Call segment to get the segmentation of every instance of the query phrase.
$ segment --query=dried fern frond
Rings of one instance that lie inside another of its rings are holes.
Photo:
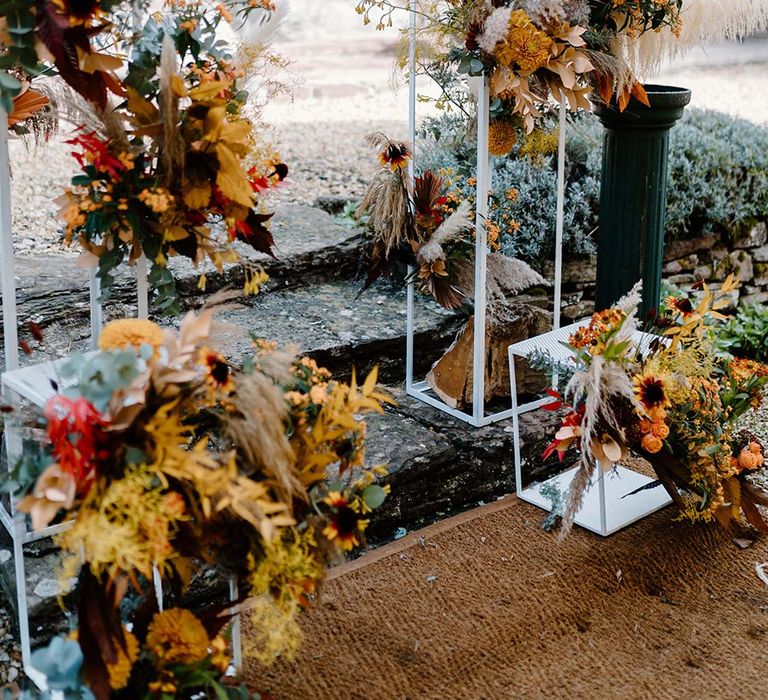
[[[382,132],[373,132],[368,134],[364,137],[364,141],[367,146],[374,149],[383,150],[394,143],[387,135]]]

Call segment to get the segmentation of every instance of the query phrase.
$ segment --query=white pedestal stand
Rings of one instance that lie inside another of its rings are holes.
[[[672,502],[665,489],[660,486],[627,496],[637,489],[652,482],[653,478],[620,465],[605,473],[598,463],[593,482],[587,491],[581,508],[574,519],[575,523],[602,536],[607,536],[648,515],[659,510]],[[515,357],[527,358],[536,352],[545,352],[553,359],[555,376],[559,368],[565,368],[573,357],[564,344],[577,329],[584,326],[588,322],[579,322],[509,346],[509,360],[513,406],[513,431],[516,493],[519,498],[548,511],[552,511],[552,501],[541,492],[546,485],[555,487],[565,495],[578,469],[572,468],[541,483],[524,486],[519,421],[520,415],[553,401],[550,396],[522,405],[518,405],[515,363]],[[655,337],[645,333],[635,332],[634,343],[644,350]]]
[[[491,171],[488,140],[489,124],[489,87],[487,78],[477,78],[477,187],[475,233],[475,279],[472,413],[459,410],[448,405],[437,396],[424,381],[414,381],[414,338],[415,314],[414,303],[415,291],[413,283],[408,286],[407,297],[406,393],[477,428],[512,416],[512,409],[492,414],[486,414],[485,405],[486,328],[486,277],[488,249],[486,223]],[[416,133],[416,36],[417,0],[410,0],[409,67],[409,138],[415,151]],[[414,162],[410,166],[410,176],[414,176]]]

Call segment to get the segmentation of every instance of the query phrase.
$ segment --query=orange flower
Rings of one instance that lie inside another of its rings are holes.
[[[665,304],[671,309],[679,313],[684,317],[687,317],[694,313],[694,308],[689,298],[687,297],[678,297],[670,296],[665,300]]]
[[[406,144],[397,142],[390,142],[388,146],[379,154],[379,159],[382,166],[388,166],[394,171],[403,169],[407,166],[411,156],[410,150]]]
[[[198,618],[188,610],[183,608],[173,608],[155,614],[149,627],[146,642],[147,647],[161,666],[173,664],[192,664],[205,658],[208,654],[209,639],[204,627]]]
[[[652,433],[649,433],[644,436],[641,444],[643,449],[650,454],[658,453],[663,448],[663,440]]]
[[[511,152],[517,141],[517,136],[515,128],[512,122],[503,119],[491,122],[489,129],[489,151],[492,156],[499,157],[505,156]]]
[[[210,348],[201,348],[199,351],[198,360],[206,369],[205,381],[212,388],[224,392],[230,392],[234,387],[231,369],[226,359],[222,355]]]

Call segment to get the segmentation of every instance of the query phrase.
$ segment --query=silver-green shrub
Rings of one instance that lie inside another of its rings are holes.
[[[667,219],[668,239],[694,237],[744,221],[768,218],[768,129],[721,113],[690,109],[671,133]],[[491,217],[502,228],[502,248],[504,252],[524,258],[539,268],[553,257],[556,201],[556,158],[551,155],[521,157],[513,153],[509,158],[494,159],[493,192],[497,205]],[[598,211],[602,149],[602,128],[596,118],[588,115],[569,125],[567,136],[567,178],[564,237],[566,254],[587,254],[593,252],[598,231]],[[426,121],[420,135],[417,163],[419,170],[453,168],[453,177],[465,193],[473,193],[466,181],[475,175],[475,144],[471,125],[454,114]],[[519,192],[516,202],[511,200],[505,194],[513,187]],[[513,234],[506,223],[515,220],[521,228]]]

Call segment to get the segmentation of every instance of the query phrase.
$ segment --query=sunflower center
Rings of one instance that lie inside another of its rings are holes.
[[[229,378],[229,367],[227,363],[217,359],[212,359],[209,363],[210,371],[210,375],[216,383],[218,385],[225,385]]]
[[[641,394],[643,403],[648,406],[655,406],[664,402],[665,396],[663,383],[657,379],[650,379],[643,383]]]
[[[338,510],[336,518],[336,523],[339,534],[341,537],[354,535],[357,531],[358,519],[358,514],[352,509],[348,507],[343,507]]]

